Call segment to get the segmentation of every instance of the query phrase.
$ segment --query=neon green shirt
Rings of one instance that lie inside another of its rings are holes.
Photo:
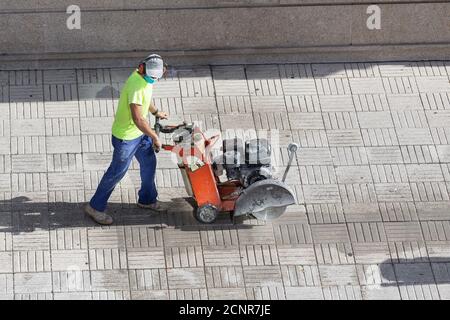
[[[151,102],[153,85],[147,83],[137,71],[134,71],[128,79],[125,84],[120,95],[119,103],[112,129],[112,133],[116,138],[124,140],[133,140],[143,135],[143,134],[134,123],[131,111],[130,104],[142,105],[142,117],[147,118],[149,111],[149,107]]]

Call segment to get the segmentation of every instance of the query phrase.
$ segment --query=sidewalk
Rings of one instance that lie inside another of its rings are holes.
[[[319,64],[199,67],[179,68],[155,87],[155,104],[170,114],[173,122],[199,120],[206,129],[276,129],[280,136],[281,170],[287,161],[286,145],[293,140],[301,146],[288,180],[300,202],[278,220],[264,225],[253,220],[234,225],[225,213],[214,226],[199,225],[194,219],[178,169],[166,152],[159,153],[157,179],[161,200],[170,203],[169,213],[159,215],[149,214],[134,207],[140,182],[138,163],[134,162],[129,173],[114,193],[109,208],[117,223],[111,227],[99,227],[86,218],[81,210],[83,203],[89,200],[111,158],[111,126],[121,86],[130,73],[130,69],[49,70],[0,72],[0,299],[378,299],[450,299],[450,66],[449,62],[363,64]]]

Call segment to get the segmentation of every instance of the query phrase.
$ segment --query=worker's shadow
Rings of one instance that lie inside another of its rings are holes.
[[[26,232],[31,232],[37,229],[51,229],[85,227],[91,227],[100,226],[85,214],[83,208],[86,203],[48,202],[31,201],[28,197],[17,197],[10,200],[0,200],[0,232],[11,232],[15,233]],[[169,201],[162,202],[165,210],[161,212],[156,212],[146,209],[140,209],[134,204],[109,203],[107,211],[114,219],[114,226],[136,226],[143,225],[157,229],[172,227],[187,231],[226,228],[243,229],[252,227],[252,225],[244,223],[246,219],[240,218],[233,219],[229,213],[221,213],[215,223],[208,225],[202,224],[194,218],[194,202],[189,198],[176,198]]]

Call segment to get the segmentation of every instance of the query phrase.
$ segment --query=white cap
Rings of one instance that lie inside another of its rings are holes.
[[[145,64],[146,70],[146,75],[152,78],[156,79],[160,79],[163,77],[164,71],[164,63],[162,57],[156,54],[151,54],[141,62]]]

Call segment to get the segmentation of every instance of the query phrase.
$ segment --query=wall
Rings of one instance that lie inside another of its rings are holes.
[[[38,0],[34,1],[2,0],[0,4],[0,63],[5,67],[25,61],[32,64],[42,63],[59,64],[70,60],[74,61],[104,58],[104,61],[132,61],[152,51],[161,52],[176,64],[195,63],[204,64],[300,61],[360,61],[445,59],[450,57],[450,5],[448,1],[429,1],[388,0],[380,1],[358,0],[234,0],[230,1],[208,0],[119,0]],[[368,30],[366,25],[368,5],[376,2],[381,9],[381,30]],[[66,26],[67,15],[66,7],[75,3],[81,7],[81,30],[69,30]]]

